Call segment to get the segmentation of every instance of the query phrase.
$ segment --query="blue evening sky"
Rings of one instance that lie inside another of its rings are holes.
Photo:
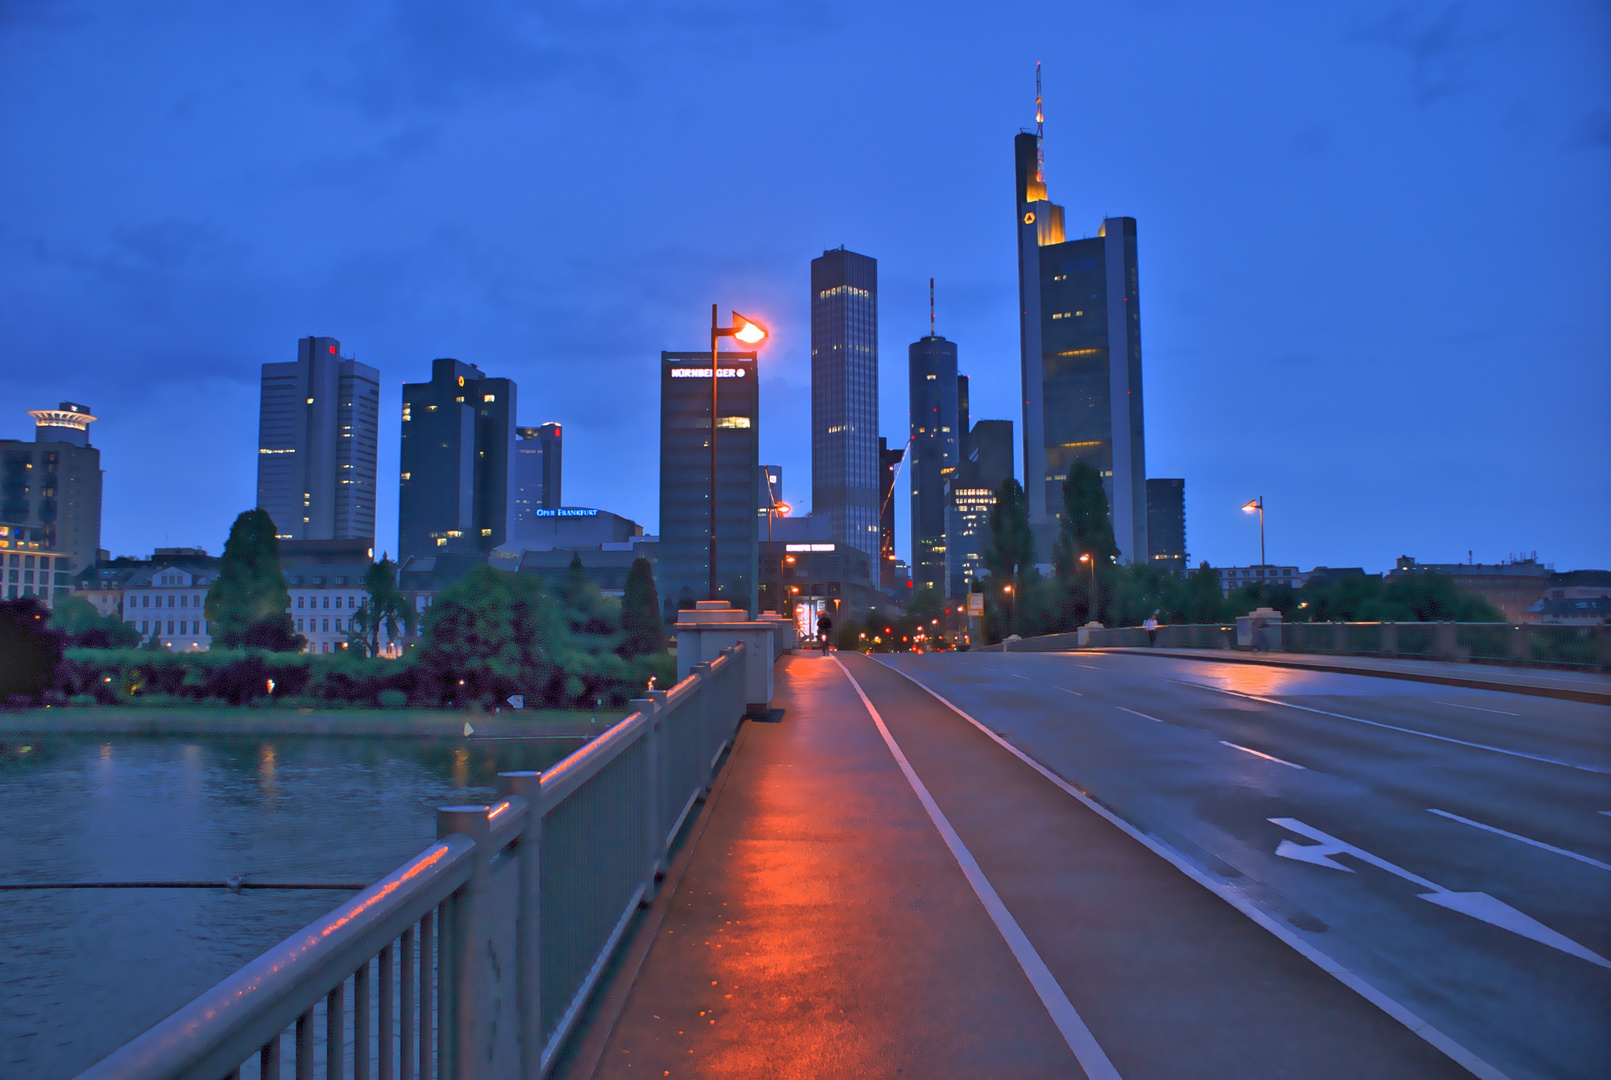
[[[1033,121],[1033,63],[1045,62],[1047,180],[1075,235],[1093,233],[1104,213],[1138,218],[1148,473],[1187,478],[1189,551],[1220,565],[1257,560],[1257,526],[1237,508],[1255,494],[1267,498],[1271,562],[1390,567],[1394,558],[1495,561],[1525,549],[1563,568],[1611,565],[1611,16],[1604,3],[1281,4],[673,3],[100,3],[0,0],[0,435],[32,437],[25,411],[69,398],[93,405],[106,476],[104,546],[133,555],[167,542],[219,549],[233,515],[254,503],[259,364],[293,359],[299,335],[330,335],[384,375],[378,547],[395,550],[399,383],[425,378],[432,357],[452,355],[519,382],[522,423],[565,423],[567,504],[600,506],[657,526],[657,352],[701,347],[712,301],[768,321],[775,335],[763,354],[763,460],[783,465],[787,498],[809,506],[809,259],[840,243],[880,260],[881,422],[895,444],[907,432],[906,345],[927,330],[927,278],[938,279],[939,331],[958,342],[977,417],[1020,420],[1011,136]]]

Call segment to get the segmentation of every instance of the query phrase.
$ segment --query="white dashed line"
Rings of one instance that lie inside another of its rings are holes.
[[[1235,743],[1220,739],[1220,744],[1281,765],[1298,770],[1306,770],[1306,767]]]
[[[1020,675],[1016,674],[1012,674],[1012,677],[1021,679],[1025,681],[1032,681],[1027,677]]]
[[[1500,835],[1535,847],[1555,853],[1604,870],[1611,871],[1611,865],[1589,857],[1489,825],[1472,820],[1440,809],[1428,808],[1429,812],[1444,818],[1462,823],[1472,827]]]
[[[1156,717],[1134,710],[1121,706],[1117,706],[1120,710],[1131,714],[1155,722],[1162,723],[1165,722]]]
[[[1076,696],[1084,696],[1081,692],[1067,688],[1058,687],[1058,689],[1064,692],[1072,694]]]
[[[1523,714],[1518,713],[1480,707],[1451,702],[1441,701],[1434,701],[1438,704],[1464,709],[1514,717],[1518,717]]]

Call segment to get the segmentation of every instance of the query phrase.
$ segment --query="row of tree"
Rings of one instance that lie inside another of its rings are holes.
[[[1285,618],[1309,621],[1430,621],[1501,622],[1505,615],[1478,596],[1460,589],[1448,575],[1420,574],[1387,578],[1364,576],[1315,581],[1297,591],[1285,585],[1254,585],[1223,593],[1219,573],[1206,562],[1184,576],[1140,562],[1121,564],[1100,474],[1086,463],[1075,463],[1064,482],[1061,524],[1052,552],[1053,576],[1045,579],[1036,568],[1038,558],[1024,491],[1015,479],[1003,482],[990,515],[991,542],[985,553],[986,636],[993,642],[1015,632],[1023,636],[1069,631],[1092,619],[1109,626],[1134,626],[1153,615],[1162,623],[1224,623],[1261,605],[1281,610]],[[920,593],[913,607],[925,601]]]
[[[305,640],[294,631],[273,522],[258,509],[239,515],[204,607],[214,639],[211,653],[171,653],[157,641],[138,649],[139,634],[115,617],[103,617],[83,599],[65,599],[54,613],[32,598],[5,602],[0,609],[0,649],[7,661],[0,682],[0,703],[18,695],[35,701],[45,694],[112,703],[150,694],[241,703],[267,696],[395,704],[397,696],[419,705],[494,705],[518,693],[532,706],[571,708],[623,703],[656,679],[667,685],[673,673],[652,570],[643,558],[633,562],[621,601],[602,594],[577,555],[563,579],[551,585],[539,578],[481,567],[435,597],[424,616],[420,637],[400,661],[380,660],[383,632],[392,639],[415,630],[417,615],[397,587],[395,567],[387,559],[371,565],[365,577],[366,602],[352,614],[347,652],[341,655],[301,654]]]

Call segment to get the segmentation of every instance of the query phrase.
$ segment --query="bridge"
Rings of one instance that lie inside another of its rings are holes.
[[[1602,1076],[1611,1064],[1611,743],[1611,678],[1597,674],[1374,660],[1127,649],[885,656],[792,654],[778,659],[769,714],[742,724],[741,645],[643,709],[541,782],[513,777],[499,806],[443,811],[442,880],[415,903],[437,916],[401,910],[272,1010],[231,1032],[204,1062],[187,1042],[258,984],[226,986],[85,1075],[278,1076],[283,1043],[301,1075],[641,1077],[1511,1077]],[[335,936],[410,883],[381,883],[330,918]],[[613,800],[582,794],[618,760]],[[603,886],[559,862],[604,864]],[[566,816],[595,814],[580,832]]]

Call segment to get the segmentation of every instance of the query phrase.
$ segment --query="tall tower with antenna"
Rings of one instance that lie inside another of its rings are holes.
[[[1044,108],[1040,64],[1036,66],[1035,131],[1022,130],[1015,138],[1015,206],[1019,258],[1024,487],[1039,558],[1049,558],[1059,531],[1063,483],[1076,462],[1086,463],[1102,476],[1120,556],[1125,562],[1149,559],[1144,450],[1136,223],[1131,217],[1105,218],[1095,237],[1070,240],[1065,233],[1063,208],[1049,200],[1044,166]]]

